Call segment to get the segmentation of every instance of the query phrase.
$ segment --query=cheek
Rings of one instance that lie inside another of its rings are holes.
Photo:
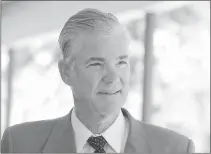
[[[124,85],[125,86],[129,85],[130,79],[130,69],[128,68],[126,68],[120,71],[120,77]]]
[[[93,71],[89,69],[85,69],[82,74],[81,73],[82,78],[81,82],[84,84],[84,88],[90,93],[94,92],[98,86],[100,81],[102,77],[101,73],[100,72],[95,70],[96,71]]]

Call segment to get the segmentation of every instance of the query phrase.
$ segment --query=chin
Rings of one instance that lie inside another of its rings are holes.
[[[111,113],[119,111],[123,105],[123,103],[118,101],[108,101],[110,102],[107,101],[103,103],[105,103],[105,106],[104,104],[102,108],[105,112],[110,113]]]
[[[121,107],[117,108],[107,108],[105,109],[104,107],[103,111],[100,112],[100,115],[104,117],[106,117],[107,115],[107,117],[117,114],[121,109]]]

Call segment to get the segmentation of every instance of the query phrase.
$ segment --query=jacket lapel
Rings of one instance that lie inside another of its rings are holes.
[[[76,151],[75,141],[74,134],[71,122],[71,116],[72,110],[71,110],[68,115],[65,116],[60,119],[58,119],[58,121],[52,130],[52,131],[49,138],[48,138],[47,142],[44,147],[42,151],[44,153],[75,153]]]
[[[152,151],[152,150],[149,143],[148,143],[146,135],[143,128],[142,123],[134,119],[126,109],[122,108],[123,115],[128,119],[129,125],[129,132],[127,140],[125,147],[124,153],[141,153],[145,154],[153,152]]]

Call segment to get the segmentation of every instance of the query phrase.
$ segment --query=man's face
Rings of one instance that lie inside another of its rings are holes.
[[[95,112],[101,115],[108,115],[113,113],[117,113],[123,105],[127,96],[128,92],[130,76],[130,68],[128,50],[129,44],[126,39],[124,34],[120,32],[115,32],[111,35],[107,35],[89,34],[91,33],[84,34],[79,38],[78,42],[75,42],[75,49],[82,47],[79,52],[75,53],[75,69],[74,67],[75,75],[71,83],[75,97],[80,101],[74,105],[79,108],[82,108],[88,112]]]

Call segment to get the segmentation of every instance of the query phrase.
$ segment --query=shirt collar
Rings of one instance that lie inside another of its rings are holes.
[[[82,150],[87,141],[89,137],[93,135],[94,136],[102,135],[106,140],[111,147],[118,153],[120,153],[121,148],[122,144],[122,140],[124,136],[125,126],[125,120],[121,110],[117,118],[113,124],[109,127],[101,134],[94,134],[84,125],[81,122],[76,116],[74,107],[73,110],[71,117],[72,124],[75,136],[77,152],[79,149],[79,151]]]
[[[122,144],[122,140],[124,136],[125,126],[125,120],[121,111],[120,112],[117,118],[113,124],[102,133],[102,135],[107,141],[110,146],[118,153],[120,153],[121,148]]]
[[[86,128],[76,116],[75,112],[75,108],[74,107],[71,115],[72,126],[74,131],[76,144],[77,151],[81,151],[86,143],[89,137],[93,134],[90,130]]]

